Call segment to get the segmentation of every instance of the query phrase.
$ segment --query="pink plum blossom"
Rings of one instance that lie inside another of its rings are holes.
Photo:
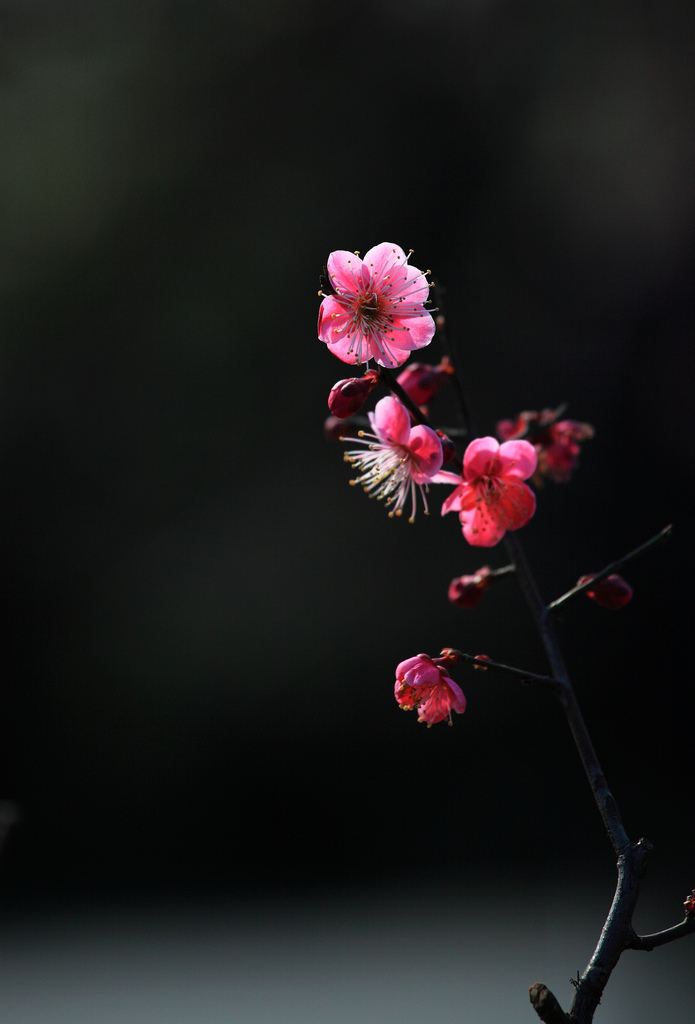
[[[404,661],[397,666],[394,692],[397,701],[404,710],[418,710],[418,721],[427,723],[428,727],[446,719],[451,723],[451,712],[464,713],[466,706],[466,698],[458,685],[446,674],[445,665],[456,659],[448,658],[432,659],[427,655],[421,654]]]
[[[360,475],[350,483],[361,484],[368,495],[384,501],[390,507],[389,516],[401,516],[408,496],[411,500],[411,523],[415,518],[417,489],[423,498],[425,515],[428,511],[425,492],[428,484],[441,468],[443,456],[441,442],[435,431],[424,425],[412,426],[409,413],[395,397],[388,396],[378,402],[373,413],[368,414],[373,433],[359,432],[359,438],[342,438],[367,445],[367,450],[353,450],[346,452],[344,458],[360,471]]]
[[[523,440],[509,441],[500,445],[494,437],[482,437],[471,442],[464,453],[462,478],[445,470],[436,475],[434,483],[452,483],[457,485],[442,506],[442,514],[458,510],[464,536],[471,545],[487,547],[493,546],[501,540],[507,530],[515,530],[525,525],[534,514],[536,502],[533,492],[523,481],[535,472],[538,457],[532,444]]]
[[[423,304],[427,301],[429,289],[425,274],[408,263],[408,257],[399,246],[384,242],[370,249],[362,260],[357,254],[342,250],[331,252],[327,265],[328,279],[334,294],[324,294],[318,316],[318,336],[338,358],[347,363],[367,363],[371,357],[380,365],[390,368],[400,366],[411,352],[429,344],[435,332],[435,322]]]

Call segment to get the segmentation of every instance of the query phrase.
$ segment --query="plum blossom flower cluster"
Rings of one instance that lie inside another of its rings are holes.
[[[504,441],[525,439],[534,445],[537,453],[538,461],[533,480],[538,486],[544,477],[549,477],[556,482],[568,482],[577,465],[578,457],[580,453],[580,444],[594,436],[594,428],[589,424],[567,419],[559,420],[562,410],[545,409],[540,412],[526,411],[520,413],[516,420],[502,420],[497,425],[498,436]]]
[[[501,441],[489,435],[468,440],[460,458],[447,430],[437,429],[429,420],[431,404],[456,374],[451,352],[447,347],[437,363],[411,362],[394,378],[390,370],[402,367],[411,354],[428,346],[444,323],[442,314],[435,320],[429,304],[429,274],[410,264],[410,255],[392,242],[381,242],[363,255],[339,249],[329,255],[320,293],[317,336],[341,362],[363,366],[362,376],[341,379],[332,387],[327,401],[331,415],[324,426],[326,437],[350,444],[343,457],[356,472],[351,482],[385,505],[391,518],[405,515],[412,524],[420,505],[428,515],[430,487],[436,484],[453,488],[441,505],[441,514],[457,513],[464,540],[472,547],[493,548],[507,533],[526,526],[536,511],[536,496],[527,481],[541,483],[544,476],[567,481],[575,468],[580,444],[594,434],[590,425],[560,418],[562,410],[523,413],[514,421],[501,421],[497,426]],[[448,672],[457,660],[448,647],[436,660],[422,654],[398,664],[394,696],[404,710],[417,710],[420,721],[433,725],[465,710],[465,697]],[[449,583],[448,600],[458,608],[473,608],[495,579],[514,568],[494,569],[486,565],[472,574],[461,575]],[[589,596],[613,608],[629,599],[611,577],[596,586]],[[374,391],[377,397],[373,411],[360,412]],[[457,471],[442,469],[450,461]]]

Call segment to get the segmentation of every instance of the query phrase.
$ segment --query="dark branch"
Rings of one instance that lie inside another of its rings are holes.
[[[570,1011],[570,1018],[578,1024],[590,1024],[611,974],[634,932],[631,923],[648,857],[652,849],[651,844],[643,839],[631,845],[618,860],[618,882],[613,902],[595,951],[588,966],[577,984]]]
[[[616,802],[608,786],[573,690],[562,656],[553,621],[539,593],[516,533],[508,532],[505,537],[506,546],[511,559],[516,568],[516,574],[537,624],[554,676],[563,685],[557,691],[603,821],[616,854],[620,856],[631,844],[623,826]]]

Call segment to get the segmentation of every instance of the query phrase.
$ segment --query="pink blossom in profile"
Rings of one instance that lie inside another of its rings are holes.
[[[535,495],[524,481],[535,472],[538,457],[532,444],[524,440],[508,441],[500,445],[494,437],[482,437],[471,442],[464,453],[462,477],[446,471],[439,472],[433,482],[438,483],[452,483],[457,486],[442,505],[442,514],[458,510],[464,536],[471,545],[487,547],[493,546],[501,540],[507,530],[515,530],[527,524],[536,509]]]
[[[425,274],[408,263],[408,257],[399,246],[384,242],[370,249],[362,260],[357,254],[342,250],[331,253],[327,262],[328,281],[333,294],[324,294],[318,316],[318,336],[338,358],[347,363],[367,363],[371,357],[380,365],[391,368],[399,366],[407,359],[411,351],[425,347],[435,334],[435,322],[423,305],[428,300],[429,288]]]
[[[361,474],[350,483],[361,484],[368,495],[384,501],[390,509],[389,516],[400,516],[409,497],[411,502],[410,522],[414,522],[418,490],[422,498],[425,514],[428,514],[426,492],[428,484],[441,468],[443,456],[441,442],[435,431],[424,425],[412,426],[409,413],[395,397],[388,396],[378,402],[373,413],[368,414],[373,433],[359,432],[359,437],[342,439],[366,445],[366,450],[351,450],[346,452],[344,458],[356,467]]]
[[[424,654],[420,654],[404,661],[397,666],[394,692],[397,701],[403,710],[418,710],[418,721],[427,723],[428,727],[446,719],[451,724],[451,712],[464,713],[466,706],[466,699],[461,689],[447,674],[444,666],[448,660],[444,658],[435,660]]]

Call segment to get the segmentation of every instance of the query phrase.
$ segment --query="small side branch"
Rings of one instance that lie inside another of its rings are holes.
[[[563,689],[563,682],[552,677],[541,675],[496,662],[484,656],[478,655],[474,656],[456,650],[457,659],[482,670],[489,670],[499,673],[509,675],[518,679],[523,683],[530,683],[542,686],[558,692]]]
[[[626,944],[626,948],[638,950],[650,951],[657,947],[695,933],[695,915],[685,916],[683,921],[676,925],[656,933],[641,936],[633,932],[629,937]]]
[[[548,605],[548,611],[553,612],[565,607],[568,603],[612,574],[629,562],[646,552],[653,546],[670,538],[673,530],[672,525],[668,525],[656,535],[626,555],[608,565],[598,573],[591,576],[591,579],[584,583],[578,585]]]

